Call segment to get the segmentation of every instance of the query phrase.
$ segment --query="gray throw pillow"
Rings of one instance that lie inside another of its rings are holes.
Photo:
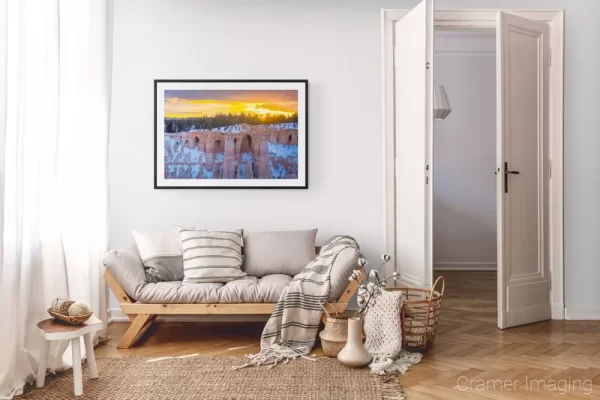
[[[183,266],[183,253],[179,234],[176,230],[163,232],[147,232],[131,231],[133,235],[145,269],[146,281],[152,283],[167,281],[180,281],[184,279]]]
[[[312,230],[267,232],[252,232],[244,231],[244,262],[243,269],[249,276],[261,277],[272,274],[283,274],[294,276],[303,270],[306,266],[315,256],[315,241],[317,229]]]

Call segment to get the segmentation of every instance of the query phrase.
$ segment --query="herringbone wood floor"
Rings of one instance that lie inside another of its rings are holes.
[[[409,370],[400,380],[410,400],[415,399],[582,399],[600,398],[600,321],[549,321],[502,331],[496,328],[496,273],[484,272],[446,272],[446,296],[443,304],[439,331],[434,347],[427,352],[422,362]],[[116,345],[127,327],[126,323],[114,323],[108,329],[111,341],[97,348],[97,356],[121,357],[134,356],[179,356],[193,354],[205,356],[238,356],[259,351],[258,345],[263,323],[226,323],[218,324],[196,323],[158,323],[152,335],[136,347],[128,350],[117,350]],[[313,353],[323,356],[318,345]]]

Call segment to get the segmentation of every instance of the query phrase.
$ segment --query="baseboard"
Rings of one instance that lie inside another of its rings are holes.
[[[551,318],[554,320],[564,320],[565,318],[565,309],[564,304],[560,303],[556,303],[551,305]]]
[[[600,307],[565,307],[564,312],[565,316],[564,319],[569,320],[600,320]]]
[[[434,270],[441,271],[497,271],[497,262],[435,262],[433,266]]]
[[[129,321],[129,319],[127,315],[123,313],[121,309],[119,308],[110,308],[109,310],[108,308],[108,313],[109,317],[108,318],[109,324],[113,322],[122,322]]]
[[[268,320],[269,315],[164,315],[157,317],[157,321],[170,322],[214,322],[218,323],[225,322],[264,322]],[[113,322],[129,322],[130,320],[128,316],[119,308],[112,308],[108,310],[109,318],[108,317],[109,324]]]

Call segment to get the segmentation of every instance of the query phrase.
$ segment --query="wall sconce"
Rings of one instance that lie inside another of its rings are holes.
[[[434,88],[434,110],[433,117],[435,121],[444,120],[451,112],[451,107],[444,86],[440,85],[436,85]]]

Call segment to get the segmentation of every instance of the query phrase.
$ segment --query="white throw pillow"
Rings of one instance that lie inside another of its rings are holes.
[[[246,273],[241,271],[242,259],[242,230],[202,230],[183,228],[179,228],[179,232],[183,251],[183,263],[184,277],[183,284],[200,283],[213,283],[226,282],[245,277]]]
[[[184,278],[183,270],[182,249],[178,231],[174,230],[162,232],[147,232],[131,231],[135,241],[143,263],[147,282],[180,281]]]

